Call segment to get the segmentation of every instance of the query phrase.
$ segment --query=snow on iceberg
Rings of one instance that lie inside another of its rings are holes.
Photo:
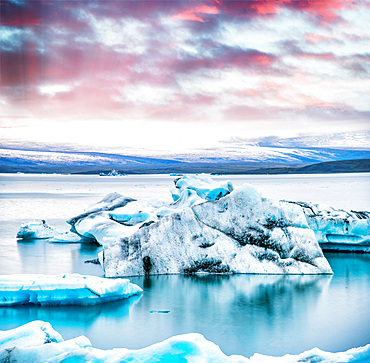
[[[175,180],[175,187],[177,188],[171,190],[174,201],[178,200],[182,191],[185,190],[194,190],[199,197],[205,200],[211,201],[215,201],[228,194],[233,190],[233,184],[229,181],[222,183],[218,184],[207,175],[205,173],[200,175],[185,175]]]
[[[347,211],[334,208],[326,205],[303,202],[286,202],[296,204],[302,207],[309,226],[314,232],[319,243],[324,247],[330,249],[345,249],[353,247],[354,250],[361,250],[365,252],[370,252],[370,212],[364,211],[359,212],[355,211]]]
[[[98,257],[107,277],[111,277],[153,274],[195,273],[203,272],[218,273],[314,274],[333,273],[319,246],[312,230],[308,228],[307,222],[301,207],[264,198],[252,185],[245,185],[213,201],[199,201],[198,196],[194,198],[194,191],[184,189],[179,200],[183,199],[180,206],[176,207],[177,202],[167,207],[167,212],[156,221],[142,225],[133,234],[125,236],[106,246]],[[193,202],[186,203],[187,195]],[[176,186],[182,180],[176,180]],[[160,211],[166,210],[163,206]]]
[[[118,300],[123,299],[142,292],[141,288],[126,279],[109,279],[92,276],[85,276],[77,274],[55,275],[15,274],[17,275],[4,275],[0,276],[0,306],[8,306],[29,304],[46,305],[89,305]]]
[[[282,357],[272,357],[259,354],[254,354],[250,359],[239,355],[226,356],[216,344],[205,339],[201,334],[193,333],[175,336],[158,343],[142,349],[135,350],[120,348],[109,350],[104,350],[93,348],[88,338],[82,336],[65,341],[46,323],[40,322],[33,322],[6,332],[0,332],[0,337],[7,335],[10,339],[3,345],[0,339],[0,361],[28,361],[33,363],[48,362],[76,361],[81,362],[163,362],[167,361],[176,362],[212,362],[229,363],[233,362],[256,363],[270,363],[319,362],[363,362],[370,359],[370,344],[365,346],[337,353],[329,353],[316,348],[297,355],[286,355]],[[54,340],[47,341],[40,330],[43,326],[47,326],[49,336],[54,337]],[[20,340],[12,337],[21,334],[24,330],[26,333],[24,338]],[[36,336],[41,335],[41,339],[34,337],[28,333],[33,328]]]

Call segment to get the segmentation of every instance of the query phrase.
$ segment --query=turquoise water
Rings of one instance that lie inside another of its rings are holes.
[[[219,345],[226,354],[240,354],[247,356],[257,353],[280,356],[289,353],[299,353],[315,346],[328,351],[340,351],[370,343],[370,255],[325,253],[334,272],[334,276],[269,276],[265,275],[199,276],[169,276],[135,277],[130,280],[144,288],[144,295],[123,301],[88,307],[44,307],[26,306],[0,309],[0,330],[10,329],[33,320],[49,321],[66,339],[85,334],[92,342],[93,346],[106,349],[116,347],[141,348],[178,334],[196,332]],[[87,244],[53,244],[46,241],[38,241],[23,243],[16,242],[15,235],[21,223],[37,218],[42,218],[55,227],[67,230],[65,220],[78,213],[89,204],[95,202],[109,192],[116,191],[131,196],[126,190],[137,193],[139,197],[147,197],[167,191],[173,178],[154,176],[147,179],[140,177],[109,179],[93,177],[41,176],[2,176],[0,178],[0,213],[0,273],[46,273],[50,274],[76,272],[103,276],[99,266],[84,263],[85,260],[95,258],[101,247]],[[318,202],[339,191],[338,183],[346,184],[357,183],[352,189],[353,203],[369,203],[364,191],[357,186],[368,180],[369,174],[363,174],[357,177],[345,175],[344,179],[327,177],[291,179],[279,180],[278,194],[287,190],[287,199],[294,199],[294,191],[305,185],[304,196]],[[261,177],[258,181],[263,188],[272,181]],[[318,185],[328,186],[320,196]],[[357,204],[352,209],[370,209]],[[351,202],[344,198],[341,203]],[[298,193],[296,200],[302,199]]]
[[[9,329],[33,320],[49,321],[65,339],[85,334],[92,342],[93,346],[106,349],[114,347],[141,348],[175,335],[184,333],[197,332],[219,345],[226,354],[239,354],[249,356],[256,352],[271,355],[283,355],[287,353],[298,353],[316,346],[327,351],[340,351],[369,343],[370,331],[370,255],[328,253],[327,257],[334,271],[334,276],[264,276],[260,275],[206,276],[161,276],[134,278],[130,279],[144,288],[144,295],[119,302],[109,303],[91,307],[44,307],[26,306],[0,309],[0,330]]]

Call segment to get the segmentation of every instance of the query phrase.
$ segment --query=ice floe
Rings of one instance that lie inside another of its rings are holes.
[[[118,348],[110,350],[104,350],[93,348],[88,338],[83,336],[64,341],[60,335],[47,323],[35,321],[12,330],[0,332],[0,360],[5,362],[31,362],[35,363],[46,362],[61,362],[72,361],[97,363],[102,362],[177,362],[196,362],[243,363],[277,363],[322,362],[340,363],[347,362],[364,362],[370,359],[370,344],[365,346],[348,350],[344,352],[332,353],[315,348],[297,355],[286,355],[282,357],[273,357],[259,354],[255,354],[249,358],[239,355],[226,356],[216,344],[205,339],[203,335],[196,333],[192,333],[175,336],[158,343],[142,349],[133,350],[124,348]]]
[[[59,232],[52,227],[46,224],[45,220],[36,220],[31,222],[22,224],[15,238],[26,240],[31,239],[45,239],[53,237]]]
[[[86,276],[77,274],[55,275],[17,274],[15,275],[0,275],[0,306],[8,306],[29,304],[44,305],[89,305],[118,300],[126,298],[141,293],[143,289],[126,279],[110,279],[93,276]]]
[[[59,231],[53,227],[47,224],[45,220],[34,220],[34,221],[27,223],[22,224],[15,238],[26,241],[37,239],[46,239],[50,242],[66,243],[70,243],[83,242],[80,236],[72,232],[66,232],[64,233]]]

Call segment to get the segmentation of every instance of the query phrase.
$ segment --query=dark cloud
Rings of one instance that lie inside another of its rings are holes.
[[[185,73],[202,70],[223,69],[242,69],[246,70],[250,69],[254,71],[260,71],[265,72],[271,70],[274,63],[278,58],[272,54],[270,54],[253,49],[244,49],[240,47],[236,47],[221,45],[215,45],[214,49],[208,52],[209,55],[203,56],[202,55],[188,56],[184,59],[179,59],[175,67],[176,71]]]

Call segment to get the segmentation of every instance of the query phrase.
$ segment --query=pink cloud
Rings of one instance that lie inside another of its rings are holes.
[[[192,8],[190,8],[172,16],[171,19],[188,20],[196,21],[200,22],[204,22],[206,21],[204,17],[205,14],[217,14],[218,10],[217,6],[211,6],[203,4]]]

